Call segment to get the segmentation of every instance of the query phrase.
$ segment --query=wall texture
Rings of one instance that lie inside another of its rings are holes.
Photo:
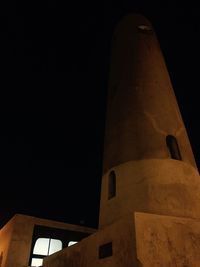
[[[156,215],[140,213],[135,213],[135,227],[137,247],[137,256],[139,261],[143,267],[176,267],[200,267],[200,221],[191,219]]]
[[[123,217],[123,218],[101,230],[71,247],[63,250],[45,258],[43,267],[93,267],[125,267],[129,266],[140,267],[199,267],[200,260],[200,256],[199,252],[200,248],[200,223],[198,220],[176,217],[142,213],[138,213],[136,212]],[[107,244],[108,242],[112,242],[112,255],[104,258],[99,259],[99,247],[103,244]]]
[[[8,256],[11,243],[12,236],[13,232],[14,224],[14,219],[13,217],[0,231],[0,267],[8,266],[7,263],[7,256]]]
[[[99,224],[101,228],[113,222],[127,213],[137,211],[194,218],[200,218],[200,181],[198,172],[190,144],[172,86],[166,65],[156,35],[150,22],[144,16],[131,14],[123,18],[116,27],[113,35],[108,92],[107,111],[105,132],[103,174],[101,191],[100,218]],[[110,198],[108,192],[110,184],[109,175],[113,170],[116,175],[116,195]],[[177,153],[178,150],[181,157],[174,157],[173,153]],[[169,141],[169,135],[175,142]]]
[[[190,164],[196,168],[196,165],[185,128],[182,119],[162,53],[154,31],[149,21],[141,15],[128,15],[120,21],[115,30],[113,35],[112,52],[110,67],[105,134],[103,174],[113,167],[128,161],[154,158],[161,159],[168,159],[170,156],[166,148],[166,135],[172,135],[176,137],[179,145],[183,161]]]
[[[108,198],[109,178],[109,172],[105,173],[102,179],[101,197],[99,226],[102,228],[120,218],[130,212],[138,211],[158,214],[196,218],[200,218],[200,178],[196,169],[189,164],[180,161],[169,159],[147,159],[149,160],[131,161],[119,165],[111,169],[115,171],[116,177],[116,196],[110,199]]]
[[[54,254],[44,259],[44,267],[64,267],[68,266],[73,267],[93,267],[91,266],[100,267],[133,266],[133,262],[135,262],[135,246],[134,235],[133,218],[126,217],[121,220],[90,236],[79,242],[79,243],[72,246]],[[112,255],[101,258],[99,256],[99,252],[100,246],[112,243]]]

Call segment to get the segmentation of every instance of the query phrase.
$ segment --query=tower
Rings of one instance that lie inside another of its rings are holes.
[[[44,267],[63,267],[67,266],[86,267],[175,267],[200,267],[200,179],[190,144],[178,106],[161,50],[151,24],[146,18],[140,15],[128,15],[120,21],[113,35],[110,74],[108,89],[107,112],[105,132],[103,171],[100,208],[99,231],[86,238],[77,244],[44,259]]]
[[[189,141],[170,80],[163,56],[151,23],[141,15],[128,15],[118,25],[113,35],[112,52],[109,84],[108,88],[107,117],[105,135],[104,157],[100,215],[100,227],[107,225],[129,212],[136,211],[158,214],[196,218],[200,218],[200,191],[199,176]]]

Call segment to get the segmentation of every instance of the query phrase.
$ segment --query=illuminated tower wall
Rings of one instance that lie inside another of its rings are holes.
[[[101,228],[113,222],[129,212],[136,211],[167,215],[181,216],[195,218],[200,218],[200,193],[199,176],[189,141],[179,109],[160,47],[151,24],[147,19],[139,15],[130,15],[122,19],[113,34],[112,47],[112,52],[108,93],[106,125],[105,134],[104,156],[100,216],[100,224]]]

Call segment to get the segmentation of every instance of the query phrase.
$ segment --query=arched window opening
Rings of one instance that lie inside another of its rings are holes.
[[[182,160],[179,148],[178,143],[175,137],[171,135],[168,135],[166,138],[166,142],[168,149],[170,153],[171,158],[174,159],[178,160]]]
[[[110,199],[116,196],[116,175],[114,171],[111,171],[108,178],[108,199]]]

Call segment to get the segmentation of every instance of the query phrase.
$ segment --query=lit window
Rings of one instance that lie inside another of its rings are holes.
[[[143,33],[152,33],[152,30],[150,26],[146,25],[140,25],[137,27],[138,31],[138,32]]]
[[[47,256],[52,254],[62,249],[62,244],[61,240],[56,239],[44,238],[38,238],[35,243],[35,245],[33,251],[33,256],[31,260],[31,266],[41,266],[43,261],[44,256]]]
[[[61,250],[62,248],[62,242],[59,240],[55,239],[51,239],[50,243],[49,254],[47,255],[50,255],[56,252]]]
[[[37,266],[35,267],[42,266],[43,262],[43,259],[37,258],[32,258],[31,265],[32,266]]]
[[[37,239],[37,240],[34,247],[33,253],[35,254],[44,255],[48,255],[49,241],[49,239],[45,238],[41,238]]]
[[[71,241],[68,243],[68,247],[73,245],[79,242],[75,241]]]
[[[41,225],[35,225],[33,231],[32,241],[28,266],[37,266],[37,267],[42,265],[42,261],[45,257],[54,253],[61,250],[69,245],[75,244],[75,242],[79,241],[85,237],[89,235],[89,233],[87,233],[80,231],[70,230],[51,227],[49,227]],[[0,263],[1,261],[1,254],[0,256]]]

